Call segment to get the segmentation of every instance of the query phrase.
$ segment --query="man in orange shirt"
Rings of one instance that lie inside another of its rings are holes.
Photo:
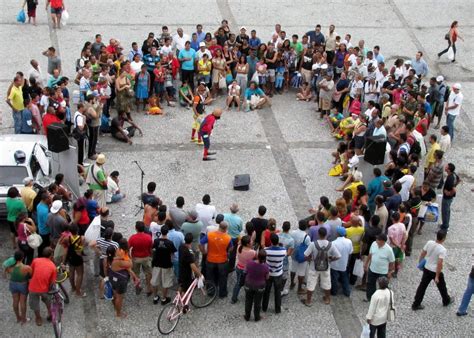
[[[207,264],[206,279],[213,281],[219,290],[219,298],[227,298],[227,292],[228,262],[228,254],[232,247],[231,236],[227,234],[228,223],[224,221],[220,223],[217,231],[210,232],[201,238],[200,243],[200,249],[203,254],[206,254],[205,246],[207,243]]]
[[[48,293],[52,285],[56,284],[56,277],[57,273],[55,264],[53,262],[53,255],[54,251],[49,246],[43,250],[43,257],[34,259],[31,265],[32,271],[32,276],[29,283],[29,302],[30,308],[34,311],[36,324],[41,327],[42,323],[42,320],[40,312],[40,299],[45,303],[48,313],[47,319],[51,320],[50,301],[50,297]]]

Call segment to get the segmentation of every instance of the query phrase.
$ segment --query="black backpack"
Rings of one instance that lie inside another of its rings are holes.
[[[443,84],[442,86],[444,86],[446,88],[444,96],[444,102],[448,102],[451,91],[451,88],[450,87]]]
[[[322,248],[321,248],[316,240],[314,243],[316,248],[318,251],[314,262],[316,271],[327,271],[329,267],[329,256],[328,252],[331,247],[332,243],[328,241],[328,245],[326,247]]]

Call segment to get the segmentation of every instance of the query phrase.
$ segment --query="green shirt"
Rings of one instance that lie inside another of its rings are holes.
[[[99,182],[107,182],[107,178],[106,178],[104,170],[102,168],[97,171],[96,172],[96,177]],[[89,184],[89,189],[94,190],[107,190],[107,188],[105,188],[97,183],[94,179],[93,181],[95,182]],[[92,164],[89,168],[89,170],[92,170],[93,166]]]
[[[194,223],[190,222],[184,222],[181,227],[181,232],[185,235],[190,232],[193,236],[192,249],[194,250],[198,250],[198,248],[200,237],[201,230],[204,224],[200,221],[198,221]]]
[[[299,42],[295,42],[297,43],[290,42],[290,47],[292,47],[295,51],[298,57],[300,57],[303,51],[303,47],[302,43],[298,41]]]
[[[25,205],[22,199],[18,198],[11,198],[7,197],[6,201],[7,215],[7,221],[14,222],[16,222],[16,220],[19,214],[23,212],[27,212],[26,206]]]

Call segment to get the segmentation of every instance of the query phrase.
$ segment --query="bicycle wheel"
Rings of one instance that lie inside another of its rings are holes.
[[[52,322],[55,335],[56,338],[58,338],[62,337],[62,308],[61,301],[57,299],[56,301],[55,299],[51,305],[52,318]],[[57,297],[61,297],[58,295],[54,296]]]
[[[53,327],[55,335],[56,338],[61,338],[62,336],[62,325],[61,316],[59,315],[57,319],[53,324]]]
[[[216,299],[217,295],[217,289],[215,285],[212,281],[206,281],[205,279],[203,288],[195,288],[191,297],[191,304],[197,308],[203,308],[208,306]]]
[[[65,304],[69,304],[70,301],[68,293],[62,284],[63,283],[59,283],[60,291],[63,297],[64,301]]]
[[[160,333],[164,335],[168,335],[175,329],[177,325],[181,315],[179,307],[173,303],[169,303],[163,308],[158,318],[157,322],[157,326]]]

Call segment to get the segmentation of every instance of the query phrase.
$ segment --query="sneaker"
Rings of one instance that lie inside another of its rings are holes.
[[[156,304],[154,305],[158,304],[158,303],[160,299],[160,297],[159,296],[155,296],[154,298],[153,296],[153,304]]]
[[[198,142],[198,138],[191,138],[191,141],[190,142],[194,143]]]
[[[204,157],[202,160],[205,161],[212,161],[216,159],[214,158]]]
[[[171,298],[170,297],[166,297],[166,298],[161,300],[161,305],[165,305],[171,302]]]
[[[459,312],[456,312],[456,315],[459,316],[465,316],[469,313],[465,312],[463,313]]]
[[[237,303],[237,299],[231,299],[231,304],[233,304]]]
[[[209,150],[208,155],[212,155],[210,156],[215,155],[216,155],[216,152],[212,152],[210,151]],[[229,273],[233,272],[231,271],[227,272]]]
[[[443,306],[448,306],[454,303],[455,300],[453,296],[451,296],[449,302],[447,304],[443,304]]]
[[[287,296],[289,294],[289,290],[288,289],[284,289],[281,293],[281,297]]]
[[[197,144],[200,145],[204,145],[204,143],[201,139],[201,141],[197,141]]]
[[[423,305],[413,306],[412,304],[412,309],[413,311],[422,310],[425,308]]]

